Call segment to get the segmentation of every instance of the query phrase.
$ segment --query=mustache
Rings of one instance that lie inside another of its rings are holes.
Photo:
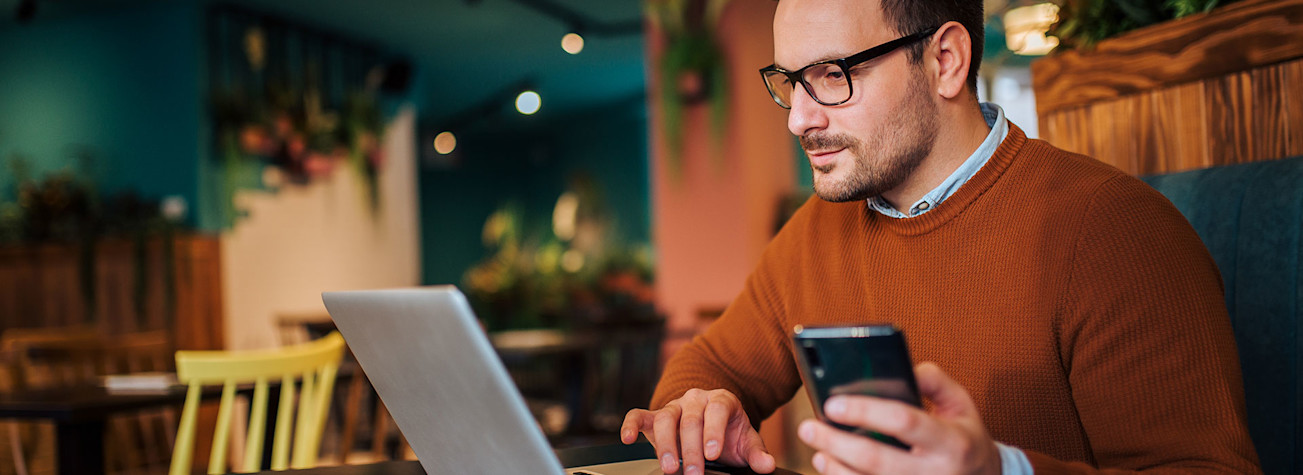
[[[797,137],[802,148],[808,152],[813,150],[820,151],[834,150],[853,147],[858,144],[857,140],[847,135],[839,134],[832,134],[816,133]]]

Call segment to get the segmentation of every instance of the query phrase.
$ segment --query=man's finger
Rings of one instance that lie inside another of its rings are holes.
[[[709,460],[718,460],[723,451],[728,424],[734,412],[740,410],[740,406],[731,403],[728,398],[718,397],[712,397],[706,406],[703,417],[704,422],[703,433],[705,458]]]
[[[858,473],[916,473],[917,469],[912,471],[909,453],[875,440],[838,429],[824,423],[808,419],[798,428],[798,434],[802,440],[813,448]],[[830,473],[824,470],[819,470],[824,473]]]
[[[759,434],[752,429],[748,428],[747,433],[748,440],[744,449],[744,459],[753,472],[761,474],[765,474],[773,472],[776,467],[776,462],[773,456],[769,454]]]
[[[704,407],[699,404],[685,404],[679,423],[679,441],[684,475],[701,475],[704,471],[703,436],[704,423],[703,418]]]
[[[633,444],[637,439],[637,434],[645,430],[650,429],[651,415],[650,411],[639,409],[633,409],[628,412],[621,427],[621,441],[625,444]]]
[[[935,364],[931,362],[925,362],[918,365],[915,369],[917,382],[922,395],[932,400],[936,414],[949,417],[972,416],[977,414],[977,409],[968,392],[959,384],[947,375]]]
[[[825,415],[831,420],[845,425],[867,429],[871,431],[894,437],[909,445],[931,444],[940,441],[945,434],[945,428],[935,419],[920,409],[908,404],[893,400],[864,396],[838,396],[829,399],[824,408]]]
[[[653,438],[652,442],[657,452],[662,470],[666,473],[673,473],[678,470],[679,462],[678,440],[679,436],[678,427],[682,410],[677,405],[671,404],[655,412],[653,424]]]
[[[834,458],[822,452],[816,452],[812,459],[812,463],[817,471],[823,475],[858,475],[858,474]]]

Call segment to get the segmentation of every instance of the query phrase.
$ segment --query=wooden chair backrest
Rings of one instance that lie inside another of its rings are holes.
[[[223,388],[208,470],[209,474],[225,473],[232,413],[238,384],[254,383],[243,464],[236,471],[258,471],[263,451],[263,437],[266,421],[270,381],[280,381],[280,396],[272,452],[271,470],[307,468],[315,465],[336,376],[344,349],[344,340],[337,332],[304,344],[270,350],[242,351],[177,351],[176,356],[177,380],[189,386],[177,434],[170,474],[177,475],[189,473],[194,447],[198,407],[203,385],[222,384]],[[293,461],[290,460],[291,419],[295,396],[295,382],[302,379],[293,447]]]

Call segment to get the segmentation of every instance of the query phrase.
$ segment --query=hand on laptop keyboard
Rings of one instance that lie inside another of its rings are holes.
[[[758,433],[753,428],[738,398],[726,389],[709,390],[691,389],[679,398],[654,411],[634,409],[627,414],[621,430],[621,439],[626,445],[635,442],[639,432],[643,433],[656,449],[661,465],[660,469],[665,473],[677,473],[682,467],[684,475],[703,475],[705,459],[733,466],[749,466],[755,473],[771,473],[775,468],[775,459],[767,451]]]

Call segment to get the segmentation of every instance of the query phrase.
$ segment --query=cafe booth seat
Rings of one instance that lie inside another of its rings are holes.
[[[1281,160],[1257,162],[1145,177],[1141,178],[1167,197],[1188,219],[1212,255],[1221,273],[1227,305],[1239,352],[1245,390],[1249,430],[1266,474],[1303,474],[1303,369],[1302,332],[1303,266],[1300,256],[1303,251],[1303,156]]]

